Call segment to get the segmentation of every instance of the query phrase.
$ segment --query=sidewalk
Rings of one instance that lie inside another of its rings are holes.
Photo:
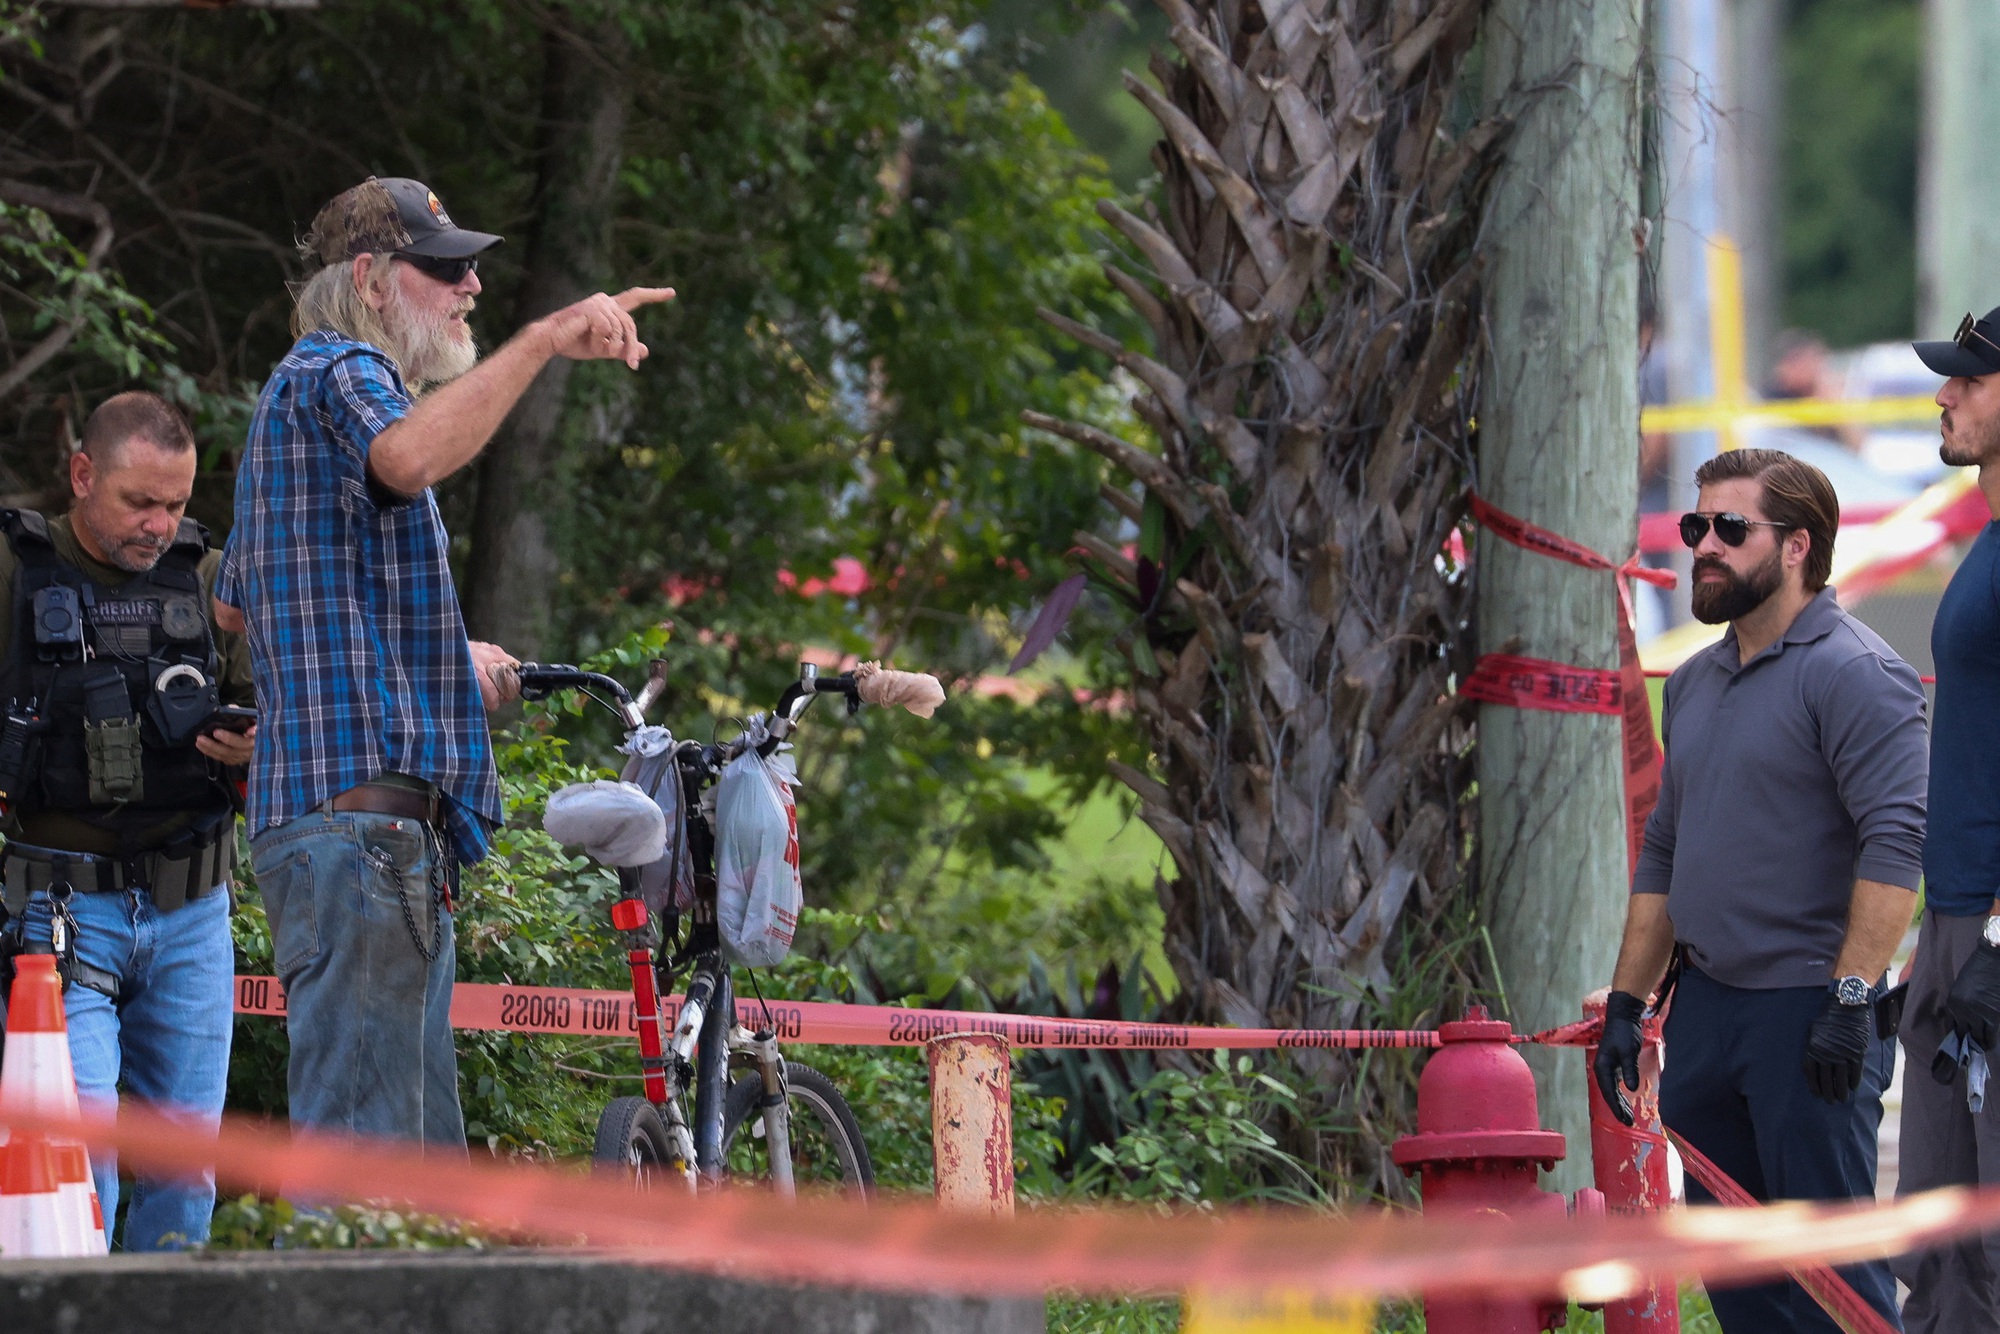
[[[1905,1060],[1902,1047],[1899,1041],[1895,1049],[1895,1070],[1883,1097],[1883,1117],[1878,1136],[1878,1167],[1876,1185],[1877,1198],[1884,1201],[1893,1199],[1898,1179],[1900,1127]],[[1917,929],[1913,926],[1906,934],[1890,969],[1892,982],[1900,973],[1916,947]]]

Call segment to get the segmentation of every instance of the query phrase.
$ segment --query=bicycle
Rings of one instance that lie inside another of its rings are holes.
[[[734,1163],[738,1173],[768,1177],[779,1195],[790,1198],[800,1179],[865,1199],[873,1190],[873,1170],[856,1115],[830,1079],[809,1065],[784,1059],[769,1020],[752,1032],[737,1022],[735,993],[717,922],[714,807],[701,801],[728,763],[753,748],[768,758],[795,731],[807,709],[822,694],[841,695],[851,716],[864,701],[854,673],[823,677],[807,662],[770,715],[756,715],[738,740],[717,745],[674,740],[664,728],[647,727],[645,713],[665,686],[665,664],[657,662],[637,698],[610,676],[560,664],[522,664],[518,670],[522,699],[539,700],[558,690],[578,689],[617,715],[626,728],[624,749],[633,756],[620,777],[634,778],[646,755],[671,759],[666,781],[678,781],[680,828],[691,874],[692,906],[684,915],[670,902],[660,909],[658,935],[640,889],[643,866],[615,866],[621,893],[609,916],[625,940],[635,1001],[644,1095],[615,1098],[599,1116],[592,1158],[602,1168],[630,1176],[642,1186],[675,1174],[691,1188],[719,1182]],[[681,968],[690,968],[686,991],[669,1036],[660,1005]],[[731,1082],[731,1065],[747,1072]]]

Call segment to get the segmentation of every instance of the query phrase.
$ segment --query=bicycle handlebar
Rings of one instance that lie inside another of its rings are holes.
[[[621,703],[632,703],[633,697],[625,686],[612,677],[565,664],[530,663],[521,663],[517,670],[522,698],[528,700],[540,700],[557,690],[576,688],[597,688],[610,694]]]
[[[645,711],[656,700],[666,684],[666,663],[655,659],[648,680],[636,699],[625,686],[610,676],[565,664],[522,663],[516,671],[522,700],[542,700],[558,690],[573,689],[604,692],[617,702],[612,706],[630,731],[643,725]],[[854,676],[850,672],[832,677],[819,677],[815,664],[801,663],[800,677],[786,688],[773,715],[770,739],[758,748],[766,755],[793,730],[813,698],[820,694],[839,694],[846,697],[849,715],[858,711],[862,702]]]

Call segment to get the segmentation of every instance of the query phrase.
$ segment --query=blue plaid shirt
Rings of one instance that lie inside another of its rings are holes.
[[[390,771],[428,780],[445,793],[458,856],[468,864],[484,857],[503,810],[486,718],[447,557],[448,540],[430,490],[407,502],[384,504],[369,487],[364,464],[372,439],[410,411],[411,399],[396,366],[378,349],[323,329],[300,338],[264,386],[237,474],[234,520],[216,596],[244,612],[261,721],[251,770],[246,823],[252,835],[301,817],[348,788]]]

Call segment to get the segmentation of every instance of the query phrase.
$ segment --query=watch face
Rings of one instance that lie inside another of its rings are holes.
[[[1857,1006],[1866,1004],[1868,1000],[1868,985],[1864,979],[1852,976],[1839,979],[1836,985],[1837,999],[1842,1005]]]
[[[2000,947],[2000,916],[1988,916],[1983,931],[1983,937],[1986,943]]]

